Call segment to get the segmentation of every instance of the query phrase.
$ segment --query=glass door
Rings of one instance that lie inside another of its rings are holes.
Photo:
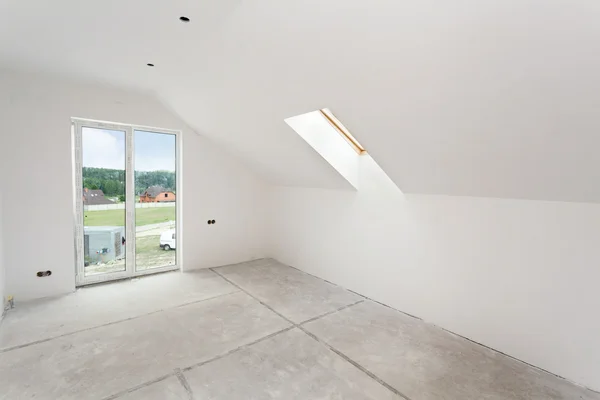
[[[81,285],[176,269],[181,246],[177,242],[178,232],[177,215],[178,205],[177,174],[178,132],[78,119],[73,119],[72,129],[73,133],[74,213],[77,285]]]
[[[177,247],[176,221],[177,199],[176,174],[176,136],[172,134],[139,130],[135,129],[134,134],[135,149],[134,159],[135,191],[136,195],[135,220],[136,228],[135,235],[136,271],[149,271],[159,268],[177,265],[176,251]]]

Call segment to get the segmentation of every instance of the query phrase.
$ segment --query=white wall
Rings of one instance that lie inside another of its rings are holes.
[[[0,161],[2,167],[5,217],[4,226],[5,237],[6,289],[19,301],[74,291],[74,260],[72,212],[71,145],[70,117],[78,117],[183,130],[183,265],[184,269],[209,267],[264,256],[264,184],[245,168],[204,138],[195,133],[151,96],[122,91],[104,86],[86,85],[37,76],[0,72],[0,96],[1,146],[7,150]],[[38,278],[35,273],[42,269],[54,272],[50,277]],[[213,218],[218,222],[211,226],[205,222]]]
[[[0,187],[0,320],[2,319],[4,310],[6,293],[5,288],[5,265],[4,261],[3,240],[3,224],[4,220],[3,218],[2,195],[2,190]],[[0,157],[2,154],[0,152]]]
[[[333,282],[535,365],[595,389],[600,389],[600,297],[598,290],[600,279],[600,205],[501,199],[420,195],[403,195],[369,158],[362,158],[360,188],[359,192],[279,187],[272,190],[273,256],[281,261]]]

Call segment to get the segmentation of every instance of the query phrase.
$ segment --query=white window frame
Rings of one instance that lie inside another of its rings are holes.
[[[183,244],[182,235],[183,221],[181,217],[183,208],[182,173],[182,156],[181,147],[182,135],[181,131],[147,126],[118,123],[79,118],[71,118],[72,128],[73,194],[73,213],[75,248],[75,274],[76,286],[80,286],[175,270],[182,270],[182,250]],[[125,162],[126,180],[126,202],[125,206],[126,260],[124,271],[112,272],[88,276],[86,277],[84,271],[84,222],[82,167],[82,127],[122,131],[125,132],[126,158]],[[134,131],[142,131],[176,135],[176,185],[177,191],[176,206],[176,264],[163,267],[151,268],[136,272],[135,247],[135,222],[134,147]]]

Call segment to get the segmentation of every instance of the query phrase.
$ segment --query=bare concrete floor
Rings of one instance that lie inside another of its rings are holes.
[[[272,260],[256,261],[185,274],[171,273],[82,289],[71,295],[21,305],[7,314],[0,328],[0,399],[112,399],[135,400],[204,399],[404,399],[419,400],[440,399],[475,400],[524,399],[543,400],[567,399],[600,400],[600,395],[529,366]]]

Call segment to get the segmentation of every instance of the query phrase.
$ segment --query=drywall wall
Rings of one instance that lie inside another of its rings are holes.
[[[74,265],[72,200],[71,117],[77,117],[182,130],[183,164],[183,253],[181,261],[184,269],[201,268],[242,261],[264,255],[263,215],[264,195],[263,183],[237,162],[207,140],[190,130],[181,120],[171,113],[152,96],[123,91],[100,85],[89,85],[38,76],[5,72],[0,74],[0,120],[2,124],[2,143],[6,150],[2,161],[5,218],[4,225],[5,238],[6,286],[17,302],[30,299],[74,291]],[[38,278],[35,273],[41,269],[54,271],[50,277]],[[207,225],[207,219],[216,219],[216,225]]]
[[[425,195],[403,195],[369,158],[361,158],[359,192],[281,187],[274,188],[272,194],[272,256],[283,262],[356,291],[362,294],[596,390],[600,389],[600,331],[598,283],[600,279],[600,252],[600,206],[589,204]]]
[[[5,284],[5,265],[4,261],[3,240],[3,218],[2,195],[2,190],[0,186],[0,321],[2,318],[4,313],[4,309],[6,297]]]

